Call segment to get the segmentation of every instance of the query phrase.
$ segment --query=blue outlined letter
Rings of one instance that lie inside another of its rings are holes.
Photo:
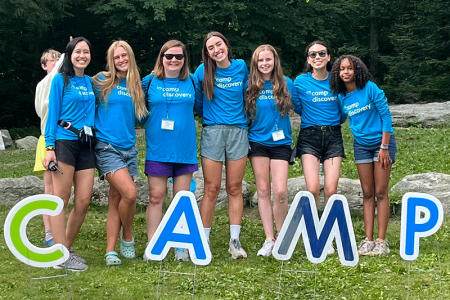
[[[419,254],[419,239],[434,234],[442,226],[444,215],[442,204],[437,198],[431,195],[420,193],[408,192],[403,196],[402,201],[401,231],[400,240],[400,254],[403,259],[408,261],[415,260]]]
[[[307,257],[313,263],[320,263],[324,261],[327,255],[327,251],[331,245],[333,239],[335,238],[341,264],[345,266],[356,266],[359,260],[350,212],[347,200],[344,196],[335,194],[329,198],[321,219],[319,222],[315,201],[313,196],[310,192],[302,191],[296,195],[274,246],[273,255],[276,259],[282,260],[286,260],[290,259],[300,236],[302,235]]]
[[[194,194],[189,191],[179,191],[176,195],[163,218],[156,231],[149,243],[145,251],[145,255],[152,260],[163,260],[166,256],[171,247],[187,248],[191,259],[194,264],[201,265],[208,265],[212,259],[211,254],[202,223]]]

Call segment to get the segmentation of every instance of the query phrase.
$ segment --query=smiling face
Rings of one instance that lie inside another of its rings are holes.
[[[330,55],[327,51],[327,49],[325,46],[318,44],[314,44],[310,48],[309,47],[307,60],[308,64],[310,64],[312,68],[316,70],[320,70],[324,68],[326,68],[327,64],[330,60]]]
[[[226,44],[220,37],[216,36],[213,36],[207,40],[206,43],[206,47],[208,54],[216,63],[219,67],[225,66],[229,63],[228,54],[228,48]]]
[[[272,76],[272,74],[274,67],[274,55],[271,51],[267,50],[263,50],[265,51],[260,52],[258,56],[258,64],[257,62],[258,71],[261,73],[264,80],[270,80]]]
[[[129,58],[128,54],[125,49],[121,46],[118,46],[114,51],[113,55],[114,65],[117,71],[121,76],[121,77],[125,78],[127,74],[129,66]]]
[[[183,51],[182,47],[178,46],[170,48],[169,48],[163,55],[162,59],[164,68],[165,77],[172,78],[180,77],[179,76],[181,70],[184,65],[185,60]],[[183,59],[182,57],[180,61],[174,56],[170,59],[166,58],[167,54],[172,55],[183,55]]]
[[[351,62],[346,58],[342,60],[340,66],[340,70],[339,75],[342,81],[346,84],[354,82],[355,80],[354,68]]]
[[[75,73],[78,76],[82,76],[84,73],[84,69],[89,65],[91,57],[89,45],[84,41],[81,41],[76,44],[71,56],[71,62],[72,62]]]

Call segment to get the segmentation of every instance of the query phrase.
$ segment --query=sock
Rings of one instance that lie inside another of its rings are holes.
[[[45,232],[45,240],[48,241],[52,239],[53,238],[51,229],[46,229]]]
[[[231,239],[235,239],[239,240],[240,233],[241,227],[241,225],[230,225],[230,241]]]
[[[204,228],[205,236],[206,234],[207,241],[209,241],[210,237],[211,228]]]

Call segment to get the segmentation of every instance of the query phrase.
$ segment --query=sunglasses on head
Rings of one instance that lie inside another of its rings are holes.
[[[168,60],[172,60],[174,56],[177,60],[182,60],[184,58],[184,54],[163,54],[164,57]]]
[[[319,57],[323,57],[322,58],[326,56],[327,55],[327,51],[326,50],[322,50],[320,51],[310,51],[308,54],[308,56],[312,59],[316,58],[316,57],[318,53]]]

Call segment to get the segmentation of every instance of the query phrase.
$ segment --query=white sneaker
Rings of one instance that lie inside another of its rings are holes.
[[[333,255],[335,253],[335,249],[333,244],[333,242],[328,250],[327,255]]]
[[[386,255],[390,253],[390,251],[387,239],[383,240],[381,239],[377,239],[375,243],[375,245],[373,249],[370,253],[369,255],[371,256]]]
[[[85,264],[78,261],[72,256],[70,256],[68,260],[61,264],[53,267],[55,268],[53,269],[61,269],[65,268],[69,271],[84,271],[88,269],[88,266]]]
[[[237,239],[231,239],[229,245],[229,252],[232,256],[233,259],[238,259],[247,258],[247,254],[243,248],[239,240]]]
[[[188,261],[189,259],[189,257],[188,250],[184,248],[175,248],[175,261]]]
[[[272,250],[274,246],[275,242],[275,240],[270,238],[267,238],[264,243],[261,249],[257,252],[257,256],[266,256],[266,257],[271,255],[272,254]]]
[[[375,242],[373,241],[369,241],[367,237],[360,243],[360,244],[358,252],[359,255],[368,255],[371,253],[375,246]]]

